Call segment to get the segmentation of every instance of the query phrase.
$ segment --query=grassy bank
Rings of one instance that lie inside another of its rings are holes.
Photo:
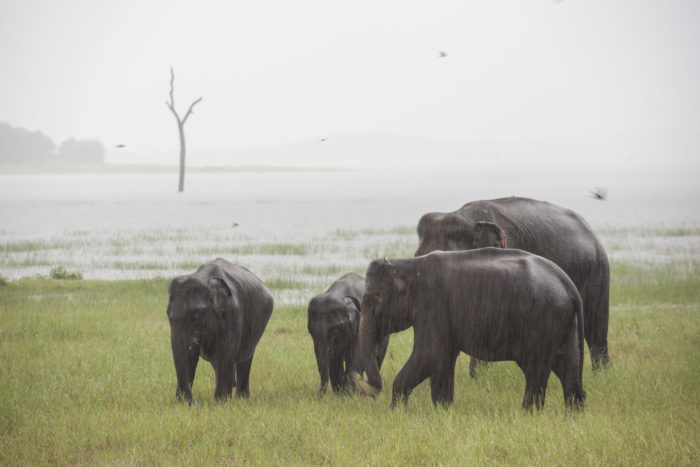
[[[213,400],[214,380],[210,365],[201,361],[193,391],[202,404],[191,408],[174,402],[175,380],[166,315],[167,280],[83,281],[24,279],[0,286],[0,465],[25,464],[265,464],[485,464],[697,465],[700,407],[700,278],[698,261],[690,260],[654,265],[614,261],[610,338],[613,368],[593,375],[587,354],[583,380],[588,397],[584,413],[565,413],[559,381],[551,375],[545,411],[531,415],[520,410],[525,380],[514,362],[495,363],[475,381],[468,379],[468,358],[458,358],[455,403],[449,410],[432,408],[426,382],[415,390],[407,407],[389,410],[390,390],[373,400],[357,396],[316,398],[317,376],[311,340],[306,329],[306,307],[291,300],[280,299],[256,353],[251,376],[251,398],[219,404]],[[393,336],[382,373],[388,388],[411,351],[412,331]],[[268,282],[274,295],[310,297],[321,291],[319,281],[277,281]],[[307,271],[325,280],[326,271]]]

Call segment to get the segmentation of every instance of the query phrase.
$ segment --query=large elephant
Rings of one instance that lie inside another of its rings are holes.
[[[499,242],[492,230],[479,227],[485,222],[502,230],[505,236],[501,246],[525,250],[553,261],[567,273],[577,287],[583,303],[585,339],[589,346],[593,368],[610,363],[608,350],[609,290],[610,277],[608,257],[603,246],[585,220],[575,212],[547,202],[517,197],[477,201],[466,204],[459,210],[449,213],[427,213],[420,219],[417,230],[420,242],[415,255],[419,256],[435,250],[465,250],[482,247],[490,243],[493,247]]]
[[[171,281],[169,288],[169,303],[167,309],[171,330],[171,344],[177,379],[176,399],[192,403],[192,385],[200,356],[213,365],[216,379],[215,396],[217,400],[230,399],[234,386],[238,397],[249,397],[249,376],[255,348],[262,335],[273,309],[273,298],[263,283],[252,273],[243,267],[234,265],[223,259],[219,258],[201,266],[192,274],[177,277]]]
[[[358,332],[360,317],[360,303],[365,290],[365,280],[355,273],[347,273],[337,280],[324,292],[311,299],[308,308],[308,330],[312,337],[320,379],[319,397],[326,393],[329,378],[334,392],[346,392],[354,388],[353,373],[362,374],[362,369],[359,357]],[[389,337],[387,336],[376,348],[377,364],[380,368],[386,352]]]
[[[382,382],[374,352],[375,345],[387,335],[413,326],[414,342],[411,356],[393,382],[392,407],[400,400],[406,402],[413,388],[429,377],[433,403],[447,406],[452,402],[454,394],[454,371],[456,359],[460,350],[486,361],[515,360],[525,374],[526,384],[523,408],[530,409],[533,404],[539,409],[543,406],[548,379],[551,371],[555,372],[562,384],[566,406],[582,409],[585,398],[582,382],[583,350],[583,321],[581,299],[575,286],[568,276],[552,261],[520,250],[493,248],[483,248],[469,251],[437,252],[411,259],[374,260],[368,267],[366,278],[366,291],[363,297],[360,330],[361,356],[370,388],[359,386],[364,393],[382,389]]]

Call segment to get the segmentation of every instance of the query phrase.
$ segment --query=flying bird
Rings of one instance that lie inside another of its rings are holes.
[[[443,58],[447,56],[447,53],[444,51],[439,51],[439,58]]]
[[[120,149],[126,147],[126,145],[124,144],[119,143],[114,146],[114,148]]]
[[[607,199],[607,190],[604,188],[597,187],[596,189],[590,192],[593,198],[598,200],[603,201]]]
[[[325,142],[327,139],[327,137],[323,137],[319,139],[318,142]]]

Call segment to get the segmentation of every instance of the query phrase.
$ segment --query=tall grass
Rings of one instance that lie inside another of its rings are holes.
[[[389,464],[644,465],[698,465],[699,460],[700,373],[700,278],[697,260],[686,260],[659,266],[613,262],[610,343],[613,367],[593,375],[587,354],[583,378],[588,402],[582,414],[565,412],[559,381],[551,375],[544,411],[532,414],[520,410],[525,378],[511,361],[493,364],[472,381],[468,376],[468,358],[457,359],[455,402],[449,410],[433,408],[426,382],[415,389],[406,408],[389,409],[391,382],[410,354],[413,338],[411,330],[393,336],[382,371],[386,390],[373,400],[359,396],[339,397],[331,393],[319,400],[315,395],[319,383],[304,306],[280,298],[257,350],[251,373],[251,399],[214,402],[214,376],[210,365],[200,360],[193,394],[202,404],[190,407],[174,402],[175,380],[166,315],[167,279],[127,281],[77,281],[38,279],[13,280],[0,289],[0,465],[34,464],[296,464],[385,465]],[[286,289],[308,299],[317,292],[317,283],[290,279],[269,283],[276,298]],[[308,274],[329,272],[309,269]]]

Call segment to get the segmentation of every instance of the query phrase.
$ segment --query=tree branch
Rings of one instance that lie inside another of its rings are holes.
[[[182,120],[182,122],[183,126],[185,122],[189,116],[193,113],[193,109],[195,105],[201,101],[202,101],[203,97],[204,96],[200,97],[191,104],[187,112]]]
[[[177,112],[174,106],[174,71],[172,67],[170,69],[171,74],[170,85],[170,90],[169,94],[170,98],[170,102],[166,101],[166,105],[167,105],[175,117],[179,125],[183,124],[182,123],[180,117]]]
[[[174,71],[172,65],[170,68],[171,75],[170,84],[170,94],[169,92],[170,98],[170,107],[174,109]]]

